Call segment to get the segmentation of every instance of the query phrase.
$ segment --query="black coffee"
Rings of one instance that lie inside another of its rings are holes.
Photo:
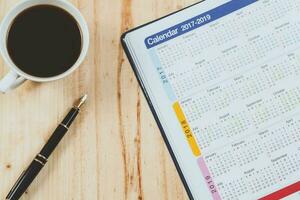
[[[51,77],[56,76],[65,72],[75,64],[81,52],[82,42],[81,31],[75,19],[68,13],[64,10],[58,7],[47,5],[40,5],[29,8],[18,15],[13,22],[9,31],[7,39],[7,47],[10,57],[17,67],[27,74],[38,77]]]

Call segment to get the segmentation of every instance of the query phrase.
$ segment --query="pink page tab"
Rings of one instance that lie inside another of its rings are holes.
[[[208,188],[211,193],[214,200],[221,200],[221,198],[217,189],[217,188],[212,179],[212,177],[202,156],[198,160],[198,164],[203,176],[204,176],[206,183]]]

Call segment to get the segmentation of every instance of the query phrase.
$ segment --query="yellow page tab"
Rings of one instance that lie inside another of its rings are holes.
[[[194,136],[186,118],[180,105],[179,102],[176,102],[173,106],[173,108],[175,112],[180,123],[184,133],[191,148],[194,155],[198,157],[199,156],[201,155],[201,152],[198,146]]]

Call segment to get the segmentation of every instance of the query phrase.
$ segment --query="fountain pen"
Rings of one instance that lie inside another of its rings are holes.
[[[73,107],[62,122],[58,126],[48,141],[37,156],[34,159],[29,166],[21,175],[13,187],[10,191],[5,200],[18,200],[23,194],[27,189],[48,161],[48,159],[59,143],[67,132],[69,128],[79,113],[80,109],[87,99],[87,95],[84,95],[79,101],[77,105]]]

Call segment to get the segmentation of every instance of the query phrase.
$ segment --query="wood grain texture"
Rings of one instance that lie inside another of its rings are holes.
[[[4,199],[7,193],[22,171],[29,163],[47,140],[54,129],[64,116],[67,110],[82,93],[89,93],[89,102],[80,116],[51,158],[42,172],[29,189],[22,199],[39,200],[54,200],[133,199],[172,199],[187,199],[186,194],[145,100],[119,42],[121,33],[131,28],[162,16],[195,2],[194,0],[73,0],[72,3],[80,9],[88,23],[91,36],[91,44],[88,56],[79,70],[63,80],[43,84],[28,82],[18,89],[5,95],[0,94],[0,199]],[[8,11],[20,0],[0,0],[0,21]],[[0,57],[0,77],[8,71]]]

